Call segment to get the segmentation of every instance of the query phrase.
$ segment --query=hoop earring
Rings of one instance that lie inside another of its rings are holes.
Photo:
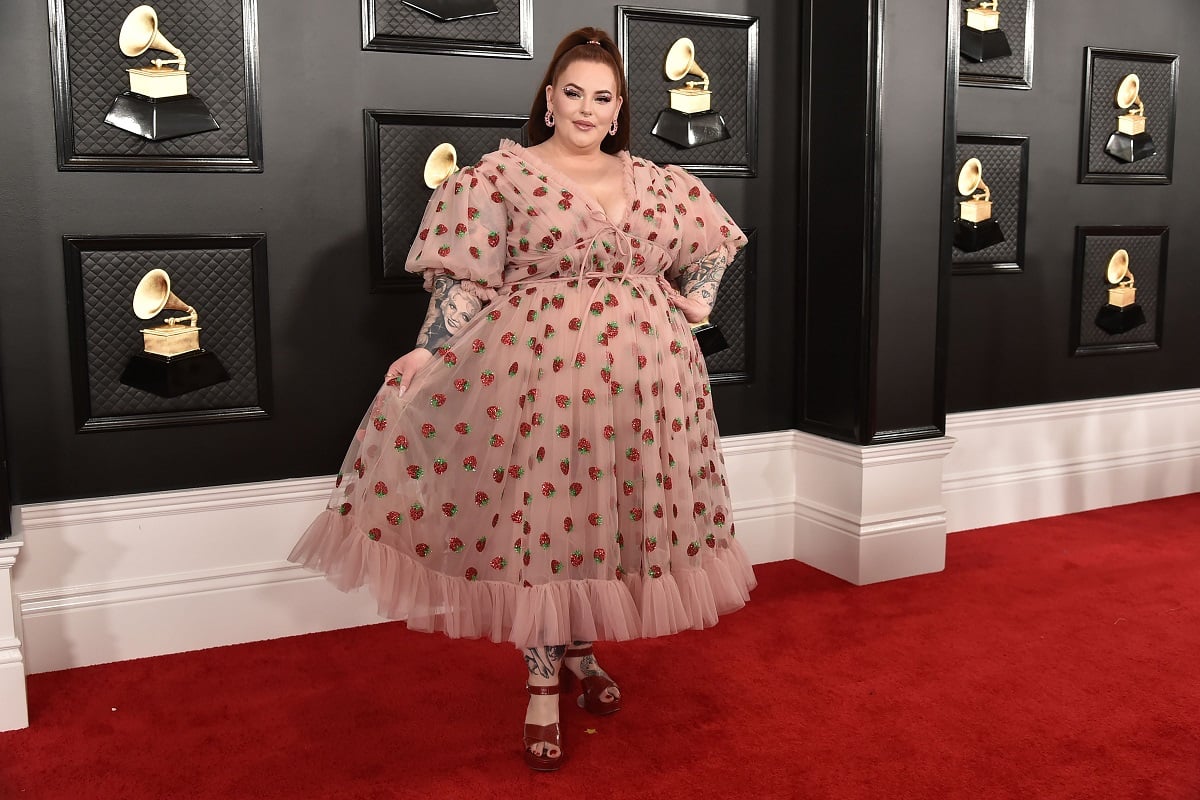
[[[553,113],[551,110],[547,110],[544,116],[544,122],[547,128],[553,128],[555,124],[555,118]]]
[[[616,118],[614,118],[611,125],[609,129],[609,135],[614,136],[618,133],[618,122]]]

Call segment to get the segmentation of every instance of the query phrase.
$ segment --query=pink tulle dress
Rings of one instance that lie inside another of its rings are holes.
[[[451,175],[432,196],[406,267],[431,279],[447,272],[487,304],[414,376],[403,397],[392,384],[380,388],[349,450],[329,504],[296,545],[289,559],[323,572],[342,591],[368,586],[383,617],[405,619],[411,629],[511,642],[520,647],[656,636],[715,625],[720,614],[742,608],[756,582],[748,558],[736,538],[705,364],[684,315],[673,307],[671,277],[697,258],[723,249],[731,259],[746,239],[711,193],[689,173],[622,155],[628,209],[616,224],[587,192],[524,148],[507,140],[478,164]]]

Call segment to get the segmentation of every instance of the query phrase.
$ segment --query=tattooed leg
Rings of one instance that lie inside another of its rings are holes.
[[[570,655],[571,650],[588,648],[592,643],[588,642],[574,641],[564,660],[564,664],[575,676],[581,680],[589,676],[601,676],[612,679],[598,664],[593,653],[589,653],[581,657],[574,657]],[[601,696],[602,702],[611,702],[620,698],[620,690],[615,684],[607,688]]]
[[[523,649],[522,654],[529,673],[528,682],[531,686],[557,686],[559,682],[559,670],[562,664],[566,645],[558,645]],[[530,694],[525,723],[536,725],[549,725],[559,721],[559,695],[534,695]],[[540,742],[530,747],[532,753],[554,757],[557,753],[559,748],[548,743]]]
[[[434,353],[469,322],[482,307],[482,302],[476,297],[462,287],[460,282],[448,275],[444,274],[435,277],[428,311],[417,338],[416,346]]]
[[[680,293],[690,299],[704,303],[710,311],[714,307],[719,286],[728,265],[728,259],[723,249],[709,254],[684,268],[681,272],[679,278]]]

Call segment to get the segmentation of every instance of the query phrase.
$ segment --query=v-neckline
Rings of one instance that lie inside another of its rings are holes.
[[[521,157],[535,161],[538,168],[581,197],[586,205],[602,214],[613,226],[618,228],[628,220],[633,205],[632,164],[628,151],[621,151],[616,155],[621,162],[621,193],[624,200],[624,215],[618,220],[614,220],[596,196],[578,181],[566,174],[548,161],[524,146],[510,140],[511,147],[516,149]]]

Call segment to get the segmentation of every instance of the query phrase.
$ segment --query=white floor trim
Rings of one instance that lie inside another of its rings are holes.
[[[739,538],[755,563],[796,558],[858,585],[942,569],[947,532],[1200,490],[1200,389],[1150,395],[950,415],[946,438],[864,448],[790,430],[722,438]],[[325,581],[283,560],[299,535],[325,504],[333,478],[315,478],[21,506],[13,509],[18,535],[0,543],[0,730],[25,726],[24,674],[265,639],[377,622],[372,603],[365,594],[341,595]]]

